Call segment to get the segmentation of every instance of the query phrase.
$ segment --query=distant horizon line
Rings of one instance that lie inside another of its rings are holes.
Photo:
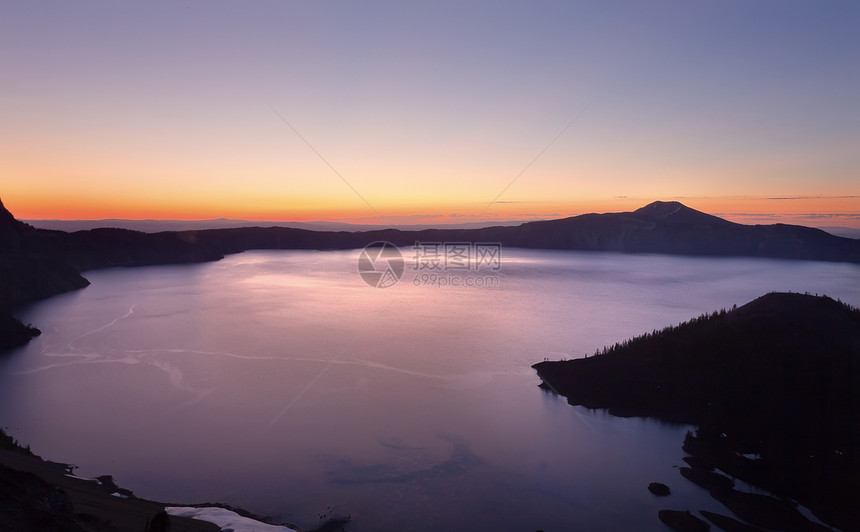
[[[587,214],[612,214],[591,212],[551,218],[509,219],[505,220],[468,222],[440,221],[420,223],[363,223],[359,221],[327,220],[300,221],[296,220],[266,220],[224,217],[199,219],[158,218],[133,219],[129,218],[73,219],[52,218],[48,219],[27,218],[19,220],[40,229],[74,231],[101,228],[117,228],[148,232],[198,230],[280,226],[315,231],[359,231],[393,229],[401,230],[450,229],[474,229],[498,226],[514,226],[526,223],[571,218]],[[845,224],[843,218],[847,215],[834,213],[819,213],[789,216],[772,213],[706,213],[726,220],[746,225],[761,225],[780,224],[804,226],[824,230],[836,235],[860,239],[860,223]],[[808,223],[800,223],[799,217],[805,218]]]
[[[15,218],[26,223],[35,222],[56,222],[60,223],[85,222],[145,222],[165,223],[169,222],[184,223],[227,222],[293,224],[327,224],[383,227],[402,226],[416,226],[485,225],[489,224],[504,225],[563,219],[589,214],[609,214],[633,211],[598,211],[572,214],[558,217],[541,217],[517,219],[507,219],[466,222],[447,221],[418,223],[396,223],[392,224],[368,223],[357,221],[348,221],[353,219],[319,219],[307,220],[285,219],[231,218],[226,217],[206,218],[50,218]],[[790,215],[775,213],[731,213],[705,212],[709,214],[732,221],[726,217],[757,218],[764,218],[768,217],[779,218],[789,216],[819,218],[827,219],[832,217],[859,216],[853,213],[798,213]],[[836,227],[853,227],[851,226],[832,226]],[[787,223],[776,221],[771,223]],[[816,225],[811,227],[825,227]]]
[[[42,225],[79,224],[94,227],[103,224],[199,225],[211,223],[223,228],[225,224],[287,224],[304,227],[325,226],[374,228],[395,227],[421,228],[484,227],[492,225],[511,225],[536,221],[561,219],[588,214],[631,212],[657,201],[678,202],[692,209],[738,223],[755,225],[780,223],[813,227],[830,227],[860,230],[860,209],[855,209],[857,195],[819,196],[767,195],[763,196],[669,196],[664,199],[634,196],[616,196],[612,198],[552,202],[530,201],[503,201],[501,209],[479,218],[471,215],[465,205],[428,206],[373,216],[361,214],[348,210],[320,210],[315,213],[301,208],[294,213],[236,212],[218,216],[216,208],[207,212],[191,208],[149,213],[134,208],[127,218],[118,213],[97,209],[91,212],[60,209],[59,215],[39,216],[51,211],[37,213],[23,206],[19,207],[26,215],[15,217],[29,223]],[[12,213],[18,211],[13,200]]]

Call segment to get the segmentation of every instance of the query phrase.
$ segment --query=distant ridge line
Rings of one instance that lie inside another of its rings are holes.
[[[490,242],[513,248],[641,253],[710,257],[744,257],[860,263],[860,240],[839,237],[814,228],[781,224],[767,225],[743,225],[692,209],[678,202],[655,202],[631,212],[588,214],[559,219],[475,228],[403,230],[390,228],[359,231],[326,230],[286,227],[240,227],[175,231],[143,232],[119,228],[99,228],[70,232],[37,228],[17,220],[0,202],[0,314],[20,305],[89,285],[80,272],[101,268],[194,263],[218,260],[230,254],[251,250],[337,250],[360,249],[375,241],[385,241],[408,249],[418,242]],[[11,329],[20,329],[9,317],[6,321]]]
[[[677,201],[656,201],[631,212],[588,214],[558,219],[471,228],[433,228],[404,230],[374,227],[366,230],[345,230],[340,227],[319,228],[260,226],[231,227],[147,233],[131,230],[105,228],[84,230],[71,233],[30,228],[30,239],[35,245],[62,255],[79,270],[116,266],[131,266],[172,262],[177,263],[215,260],[229,254],[252,249],[358,249],[375,240],[385,240],[399,246],[410,246],[419,241],[434,242],[454,241],[494,242],[510,247],[542,249],[651,253],[713,257],[747,257],[834,261],[860,263],[860,241],[832,235],[819,229],[785,224],[747,225],[736,223],[691,208]]]

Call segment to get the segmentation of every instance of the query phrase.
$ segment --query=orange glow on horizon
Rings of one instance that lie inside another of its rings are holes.
[[[111,198],[76,198],[53,196],[35,198],[28,196],[3,196],[5,206],[19,219],[63,219],[68,220],[143,219],[198,220],[221,218],[268,221],[334,221],[375,225],[436,224],[547,219],[562,218],[586,213],[621,212],[634,210],[656,200],[679,201],[692,208],[741,223],[786,223],[814,226],[840,226],[860,228],[860,198],[853,196],[811,197],[639,197],[595,198],[565,201],[499,201],[487,207],[487,203],[452,203],[374,206],[376,212],[358,199],[339,204],[297,200],[284,207],[276,206],[276,202],[256,203],[216,203],[209,201],[164,200],[157,202],[136,201],[132,198],[121,201]]]

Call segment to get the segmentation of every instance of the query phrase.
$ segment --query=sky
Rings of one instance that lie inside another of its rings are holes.
[[[848,1],[581,2],[577,1],[408,2],[288,1],[57,2],[0,0],[0,198],[17,217],[33,219],[164,218],[176,219],[341,220],[369,223],[448,222],[552,218],[588,212],[631,210],[658,199],[673,200],[733,219],[860,227],[860,3]]]

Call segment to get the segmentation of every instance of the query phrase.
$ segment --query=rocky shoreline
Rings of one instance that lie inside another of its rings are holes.
[[[8,313],[0,310],[0,350],[10,349],[24,345],[33,338],[41,334],[41,331],[31,325],[25,325]]]
[[[74,466],[45,460],[34,454],[0,429],[0,530],[11,532],[30,532],[36,530],[47,530],[63,532],[218,532],[223,528],[205,520],[167,513],[164,509],[172,507],[197,508],[218,508],[234,513],[236,522],[248,519],[260,525],[271,525],[271,531],[300,531],[297,526],[281,523],[273,524],[267,518],[224,504],[170,504],[138,498],[129,490],[119,487],[109,475],[88,479],[74,475]],[[331,518],[311,532],[336,532],[344,530],[349,519]]]

